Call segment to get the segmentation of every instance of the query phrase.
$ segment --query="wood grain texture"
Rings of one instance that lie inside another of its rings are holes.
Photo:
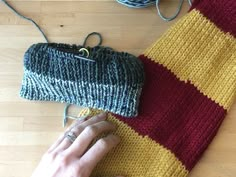
[[[18,94],[23,73],[22,57],[25,51],[31,44],[45,41],[32,24],[16,16],[0,2],[0,108],[0,177],[25,177],[30,176],[36,165],[45,151],[48,147],[64,129],[61,126],[61,120],[64,105],[59,103],[30,102],[19,98]],[[73,0],[69,1],[63,0],[13,0],[9,2],[22,13],[27,16],[33,18],[42,28],[52,42],[76,43],[81,44],[85,36],[90,32],[97,31],[103,34],[104,40],[104,45],[108,45],[118,50],[122,50],[130,52],[136,55],[140,54],[171,26],[175,21],[168,23],[164,22],[157,16],[155,7],[143,9],[130,9],[120,5],[112,0]],[[201,159],[189,176],[192,177],[235,177],[236,171],[236,107],[236,103],[232,108],[220,129],[218,134]],[[163,1],[161,8],[164,13],[170,14],[175,11],[178,0],[169,1]],[[188,6],[186,2],[180,16],[184,15],[187,12]]]

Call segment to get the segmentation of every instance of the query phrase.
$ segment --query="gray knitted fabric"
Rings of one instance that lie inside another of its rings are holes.
[[[127,117],[138,116],[138,111],[139,99],[144,81],[144,71],[143,66],[140,60],[134,56],[130,54],[122,52],[117,52],[112,49],[107,47],[97,46],[92,48],[88,47],[87,48],[90,54],[89,58],[96,62],[87,61],[77,58],[82,55],[79,51],[84,46],[76,45],[49,43],[39,43],[31,46],[26,52],[24,58],[24,73],[20,95],[22,97],[30,100],[53,101],[64,102],[81,106],[100,109]]]

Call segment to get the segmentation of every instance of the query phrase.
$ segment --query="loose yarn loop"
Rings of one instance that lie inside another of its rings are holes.
[[[93,32],[89,34],[88,34],[84,41],[83,46],[86,47],[87,39],[88,41],[89,37],[94,36],[92,35],[97,35],[99,39],[99,41],[97,45],[95,46],[100,46],[102,44],[103,40],[101,34],[97,32]]]
[[[171,21],[175,19],[179,14],[182,8],[182,7],[184,0],[180,0],[178,7],[175,14],[173,16],[169,17],[164,16],[161,11],[159,6],[160,2],[160,0],[115,0],[119,3],[131,8],[143,8],[156,4],[156,6],[157,12],[161,19],[165,21]],[[192,5],[192,1],[190,0],[188,0],[188,2],[190,6]]]
[[[68,119],[69,118],[75,120],[81,119],[80,120],[87,118],[85,117],[88,117],[91,113],[91,112],[90,108],[82,109],[84,110],[80,111],[78,115],[79,115],[81,116],[76,116],[70,115],[68,114],[69,110],[68,112],[70,106],[72,105],[70,104],[66,104],[65,108],[64,109],[63,124],[62,126],[65,127],[67,123]],[[84,114],[85,112],[87,113],[82,115],[84,116],[81,115],[82,111]]]

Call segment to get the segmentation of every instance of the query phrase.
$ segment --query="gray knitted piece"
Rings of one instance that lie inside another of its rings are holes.
[[[83,48],[83,46],[76,45],[49,43],[39,43],[31,46],[26,52],[24,56],[24,73],[20,95],[22,97],[30,100],[53,101],[64,102],[81,106],[100,109],[114,113],[122,116],[129,117],[138,116],[138,110],[139,100],[144,81],[144,71],[143,66],[140,60],[134,56],[130,54],[122,52],[117,52],[112,49],[107,47],[97,46],[92,48],[88,47],[87,48],[90,54],[89,58],[96,62],[93,62],[80,59],[75,56],[81,56],[79,49]]]

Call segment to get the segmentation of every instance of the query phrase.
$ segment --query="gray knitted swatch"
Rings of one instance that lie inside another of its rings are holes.
[[[77,52],[84,46],[76,45],[49,43],[39,43],[31,46],[26,52],[24,56],[24,73],[20,95],[22,97],[30,100],[53,101],[64,102],[81,106],[100,109],[114,113],[122,116],[129,117],[138,116],[138,110],[139,100],[144,81],[144,69],[140,60],[133,55],[123,52],[117,52],[110,48],[101,46],[97,46],[92,48],[88,47],[89,57],[93,62],[80,59],[77,56],[82,56],[81,52]]]

